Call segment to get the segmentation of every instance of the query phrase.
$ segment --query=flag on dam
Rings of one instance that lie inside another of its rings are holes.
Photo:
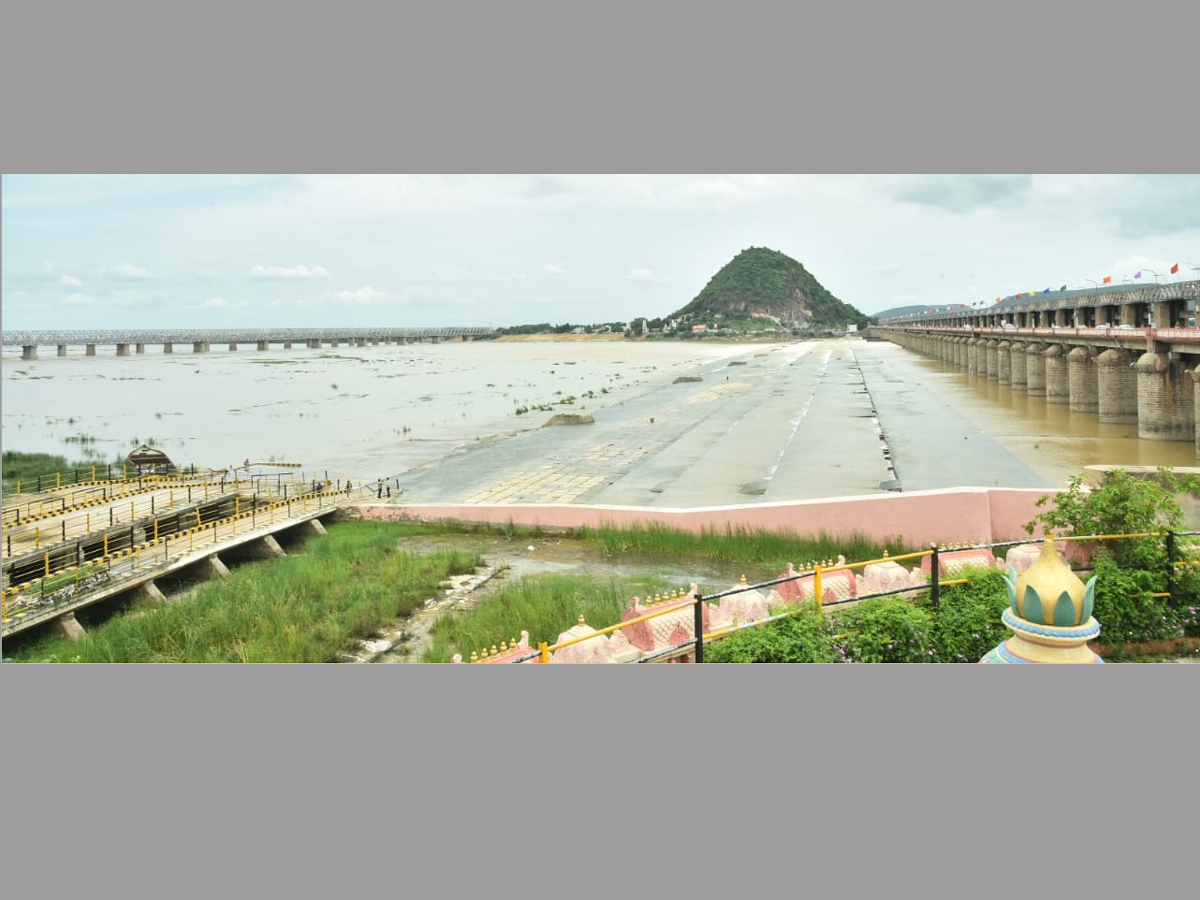
[[[1112,276],[1104,276],[1103,281],[1104,284],[1110,284],[1112,281]]]
[[[1134,277],[1135,279],[1139,279],[1142,277],[1142,273],[1140,269],[1139,271],[1135,273]]]
[[[1179,270],[1179,264],[1175,264],[1171,266],[1170,271],[1171,274],[1177,274]]]

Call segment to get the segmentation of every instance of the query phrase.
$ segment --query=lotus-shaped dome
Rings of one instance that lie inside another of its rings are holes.
[[[1096,576],[1092,577],[1086,584],[1074,574],[1057,553],[1052,536],[1047,536],[1039,556],[1026,571],[1018,575],[1011,565],[1005,579],[1008,585],[1011,610],[1017,617],[1036,624],[1058,627],[1080,626],[1088,622],[1092,615]]]

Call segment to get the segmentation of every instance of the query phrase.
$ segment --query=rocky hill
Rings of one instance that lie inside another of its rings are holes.
[[[862,328],[868,324],[868,316],[832,295],[797,261],[778,251],[752,247],[741,252],[715,274],[701,292],[689,303],[672,316],[685,322],[714,324],[720,320],[769,319],[788,329],[830,329],[844,331],[847,325],[855,324]]]

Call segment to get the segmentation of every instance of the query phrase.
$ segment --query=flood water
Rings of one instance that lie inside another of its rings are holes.
[[[97,356],[87,358],[79,347],[63,358],[44,346],[38,360],[22,361],[19,348],[6,348],[2,360],[2,441],[4,450],[55,453],[76,461],[88,455],[107,463],[141,443],[154,443],[177,463],[220,468],[243,463],[296,462],[307,472],[364,481],[391,477],[442,459],[472,442],[491,441],[539,428],[550,412],[591,413],[648,394],[713,361],[740,357],[752,360],[779,345],[690,342],[451,343],[256,351],[215,347],[207,354],[161,353],[161,346],[148,344],[146,354],[116,357],[114,347],[99,347]],[[1139,440],[1136,425],[1102,425],[1095,414],[1078,413],[890,344],[854,341],[853,353],[863,368],[883,427],[894,440],[898,459],[938,452],[930,435],[964,420],[1008,450],[1052,487],[1091,464],[1195,467],[1194,443]],[[902,424],[897,409],[915,409],[913,394],[935,398]],[[993,484],[966,471],[959,484]]]
[[[1194,467],[1198,465],[1194,441],[1160,441],[1139,439],[1137,424],[1102,424],[1096,414],[1071,411],[1068,405],[1047,403],[1044,397],[1035,396],[977,375],[971,375],[956,366],[911,354],[928,374],[939,392],[981,428],[1038,472],[1057,485],[1089,465]]]
[[[586,414],[666,382],[704,362],[744,352],[738,345],[662,343],[528,343],[460,342],[454,343],[257,351],[216,347],[206,354],[162,353],[160,345],[148,345],[146,354],[116,357],[114,347],[98,347],[96,356],[88,357],[77,347],[65,358],[42,346],[38,360],[22,361],[19,348],[6,348],[2,360],[2,441],[4,450],[61,454],[73,462],[87,455],[106,463],[149,441],[178,463],[217,468],[250,463],[299,462],[308,470],[367,480],[394,475],[446,455],[465,442],[493,439],[541,425],[548,414],[537,406]]]

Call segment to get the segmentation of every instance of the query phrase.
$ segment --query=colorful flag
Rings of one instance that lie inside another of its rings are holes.
[[[1134,278],[1136,279],[1140,279],[1142,274],[1140,269],[1137,273],[1136,271]]]
[[[1048,289],[1047,287],[1043,292],[1043,293],[1048,294],[1050,291],[1049,287]]]
[[[1067,285],[1065,284],[1061,286],[1059,290],[1062,291],[1066,291],[1067,289]]]
[[[1104,284],[1110,284],[1112,281],[1112,276],[1104,276],[1103,281]]]
[[[1177,274],[1179,270],[1179,265],[1174,263],[1170,269],[1170,274]]]

